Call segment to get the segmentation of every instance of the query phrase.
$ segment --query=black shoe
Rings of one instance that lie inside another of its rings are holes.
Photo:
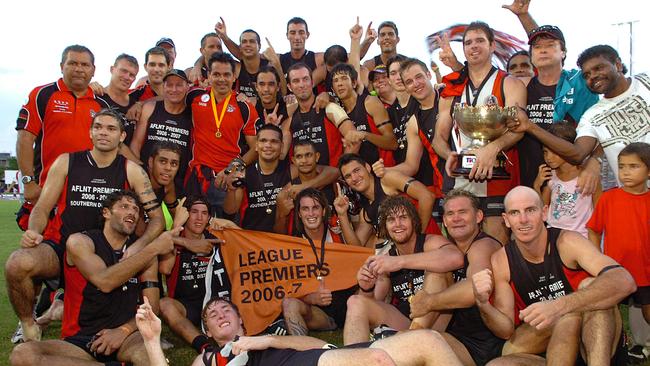
[[[266,330],[263,333],[267,334],[283,336],[288,334],[288,330],[287,329],[286,324],[283,318],[280,318],[268,326]]]
[[[646,362],[648,359],[648,351],[644,349],[644,347],[640,345],[636,345],[629,349],[628,350],[629,363],[638,364]]]
[[[374,341],[382,339],[387,338],[397,333],[398,331],[384,324],[379,325],[381,326],[376,327],[373,331],[373,337]]]

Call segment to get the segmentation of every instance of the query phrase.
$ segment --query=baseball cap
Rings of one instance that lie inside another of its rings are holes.
[[[168,71],[166,75],[164,76],[163,81],[164,81],[170,76],[176,76],[186,81],[187,82],[189,82],[189,80],[186,74],[183,70],[175,69],[170,69],[172,70]]]
[[[536,38],[542,35],[545,35],[551,38],[559,40],[564,44],[565,40],[562,32],[557,26],[549,25],[544,25],[532,30],[528,35],[529,40],[528,45],[532,45],[535,39]]]
[[[164,37],[162,38],[156,42],[156,46],[160,46],[160,45],[165,43],[170,45],[171,46],[175,48],[175,45],[172,39]]]
[[[370,72],[368,77],[370,81],[374,81],[375,75],[377,73],[382,73],[386,74],[387,73],[386,66],[382,64],[383,65],[378,65],[372,70]]]

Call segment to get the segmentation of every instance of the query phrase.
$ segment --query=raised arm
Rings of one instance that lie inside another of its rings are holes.
[[[165,223],[162,210],[153,189],[148,175],[142,167],[131,161],[127,161],[127,179],[132,190],[136,193],[143,208],[149,218],[145,231],[142,235],[133,245],[134,251],[139,249],[151,242],[155,238],[162,233],[165,227]]]
[[[519,20],[527,35],[528,34],[535,29],[539,27],[528,11],[530,0],[514,0],[512,4],[508,5],[503,5],[501,7],[509,10],[518,17]]]
[[[221,16],[220,18],[220,22],[217,22],[215,26],[215,31],[226,47],[234,57],[241,61],[242,55],[238,44],[228,37],[227,30],[226,26],[225,21]]]

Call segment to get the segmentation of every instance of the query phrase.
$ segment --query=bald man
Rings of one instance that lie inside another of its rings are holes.
[[[544,223],[548,207],[544,206],[538,194],[529,187],[519,186],[511,190],[504,199],[505,211],[503,215],[506,224],[512,231],[514,240],[493,254],[491,259],[492,271],[486,269],[474,275],[472,279],[477,305],[486,324],[494,334],[509,341],[503,347],[503,357],[492,361],[491,365],[544,365],[545,359],[538,355],[545,352],[548,364],[575,364],[580,342],[586,353],[581,357],[590,365],[601,365],[618,364],[618,357],[624,356],[620,316],[616,308],[617,304],[635,290],[634,281],[628,271],[613,260],[603,254],[585,238],[576,232],[546,227]],[[491,295],[495,301],[490,302]]]

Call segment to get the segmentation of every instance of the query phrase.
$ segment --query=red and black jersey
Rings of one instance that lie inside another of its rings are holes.
[[[190,161],[192,152],[191,148],[192,118],[191,110],[188,106],[180,114],[174,114],[167,112],[164,106],[164,101],[156,101],[153,112],[147,121],[147,125],[146,136],[140,152],[140,158],[146,167],[147,165],[155,144],[163,141],[172,143],[177,146],[181,152],[179,168],[175,179],[176,187],[182,187],[182,183]]]
[[[104,99],[96,96],[89,87],[84,95],[78,98],[66,85],[62,78],[57,81],[46,85],[37,87],[30,92],[28,102],[21,108],[17,121],[16,130],[25,130],[36,136],[34,151],[34,174],[39,184],[43,186],[50,166],[60,154],[93,148],[89,132],[94,115],[102,109],[110,106]]]
[[[145,84],[139,86],[134,89],[130,90],[129,92],[130,100],[132,97],[136,101],[143,102],[147,100],[158,96],[158,95],[151,86],[148,79]]]
[[[202,303],[206,295],[206,288],[209,288],[208,299],[216,296],[220,298],[230,298],[231,286],[222,257],[220,248],[220,244],[216,244],[212,252],[204,255],[193,253],[181,247],[177,247],[177,252],[174,266],[171,273],[167,278],[168,296],[184,303]],[[216,237],[206,231],[204,234],[205,239],[215,239]],[[210,274],[210,278],[206,278],[206,274]]]
[[[380,126],[377,126],[372,116],[366,111],[365,102],[369,94],[364,89],[364,93],[358,96],[354,108],[348,114],[349,117],[353,122],[357,130],[380,135],[382,135],[378,128],[385,124],[389,124],[389,121],[380,121]],[[368,141],[363,141],[360,146],[359,155],[367,162],[371,165],[375,163],[380,158],[384,159],[384,166],[395,166],[392,151],[378,148],[377,146]]]
[[[206,166],[216,172],[225,169],[232,160],[243,153],[241,145],[245,143],[245,136],[256,136],[255,126],[258,116],[254,106],[249,101],[237,102],[235,93],[231,94],[223,119],[219,128],[220,137],[217,137],[217,127],[212,105],[212,100],[209,89],[194,88],[187,94],[187,105],[191,107],[193,124],[192,137],[193,142],[192,157],[190,164],[191,169],[200,166]],[[220,116],[225,100],[216,104],[216,110]]]
[[[63,271],[66,285],[65,294],[65,304],[61,332],[62,338],[79,335],[84,336],[93,336],[98,332],[104,329],[114,329],[133,319],[137,310],[140,288],[137,277],[132,277],[122,285],[107,294],[101,291],[83,276],[76,266],[70,266],[65,258]],[[83,233],[93,241],[95,254],[109,267],[118,263],[123,255],[125,248],[133,242],[133,238],[129,239],[123,248],[117,250],[112,247],[101,230],[91,230]]]
[[[520,325],[519,312],[534,303],[547,300],[552,300],[569,294],[577,290],[581,281],[590,275],[582,269],[571,269],[562,262],[557,246],[557,240],[562,230],[557,228],[547,228],[548,241],[543,263],[529,263],[521,253],[516,243],[512,241],[504,247],[507,256],[510,274],[510,284],[515,297],[515,323]]]
[[[113,162],[105,168],[99,168],[93,158],[89,150],[85,150],[69,154],[68,173],[63,190],[55,207],[55,216],[49,223],[43,234],[45,240],[51,240],[63,246],[70,234],[100,228],[101,206],[107,196],[114,191],[128,188],[128,183],[126,169],[127,159],[118,154]]]
[[[290,166],[288,160],[281,160],[272,174],[266,175],[262,174],[258,162],[252,164],[246,168],[245,176],[244,197],[241,204],[240,212],[241,216],[242,228],[249,230],[255,230],[269,232],[273,232],[273,227],[275,223],[276,207],[276,203],[277,195],[285,185],[287,185],[291,180]]]
[[[418,129],[418,135],[426,153],[423,153],[418,171],[415,178],[429,188],[435,194],[436,198],[441,198],[442,196],[445,167],[445,160],[439,157],[433,148],[432,143],[435,133],[435,129],[438,113],[438,101],[436,100],[434,107],[426,110],[418,109],[415,113]]]
[[[240,64],[240,70],[239,75],[235,83],[235,89],[238,94],[243,94],[250,98],[253,97],[257,97],[257,93],[255,87],[256,80],[258,72],[254,73],[250,73],[246,68],[245,63],[242,61]],[[260,58],[259,69],[269,64],[269,61],[263,58]]]
[[[298,109],[294,112],[290,122],[290,130],[292,138],[292,145],[299,141],[310,140],[315,146],[320,155],[318,162],[319,165],[327,165],[337,167],[338,161],[343,152],[342,135],[336,126],[326,116],[323,108],[318,114],[313,107],[308,112],[304,113]]]
[[[408,104],[404,107],[402,107],[397,99],[394,102],[394,103],[386,108],[393,128],[393,132],[397,140],[398,148],[392,153],[396,164],[402,164],[406,159],[406,155],[408,147],[408,143],[406,135],[407,121],[419,110],[419,104],[415,98],[409,97]]]

